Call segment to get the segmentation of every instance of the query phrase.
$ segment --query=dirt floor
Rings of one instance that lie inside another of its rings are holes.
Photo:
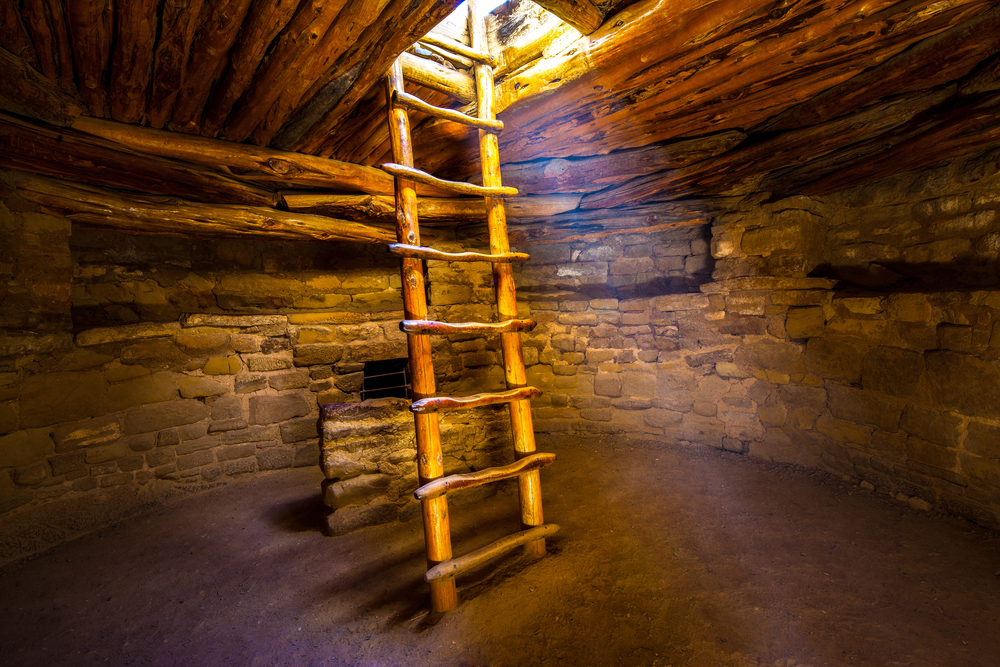
[[[444,615],[428,614],[420,520],[366,529],[335,539],[320,533],[319,470],[299,469],[272,473],[181,501],[162,511],[119,524],[0,570],[0,665],[22,667],[68,665],[246,666],[565,665],[751,667],[819,667],[844,665],[994,667],[1000,663],[1000,536],[963,520],[920,511],[828,476],[712,451],[617,444],[612,440],[566,442],[549,447],[560,459],[542,473],[547,520],[563,526],[544,559],[506,558],[488,575],[480,572],[460,581],[460,607]],[[508,490],[482,504],[452,507],[457,554],[516,529],[516,501]]]

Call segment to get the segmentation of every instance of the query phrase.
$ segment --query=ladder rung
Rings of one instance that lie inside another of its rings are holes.
[[[418,413],[425,413],[473,408],[488,405],[507,403],[534,398],[541,395],[542,391],[533,387],[523,387],[504,392],[494,393],[484,393],[472,395],[465,397],[434,397],[426,398],[413,402],[410,407],[411,411]]]
[[[392,105],[424,113],[454,122],[496,133],[502,132],[504,126],[502,121],[476,118],[455,110],[431,105],[418,97],[404,92],[392,91]]]
[[[381,165],[382,169],[394,176],[411,179],[415,181],[465,194],[498,198],[518,195],[517,189],[512,187],[485,187],[463,182],[450,181],[438,178],[426,172],[417,169],[394,163],[386,163]]]
[[[450,253],[437,250],[431,248],[397,243],[388,246],[390,252],[403,257],[433,260],[467,262],[518,263],[528,261],[530,257],[527,253],[510,252],[499,254],[487,254],[472,252]]]
[[[544,524],[502,538],[487,546],[460,557],[451,559],[440,563],[426,572],[424,579],[428,582],[452,578],[476,567],[517,547],[546,537],[558,532],[561,527],[557,524]]]
[[[550,453],[533,453],[509,465],[487,468],[479,471],[457,474],[439,478],[429,482],[418,488],[414,493],[415,497],[420,500],[432,499],[453,491],[503,480],[549,465],[555,461],[557,455]]]
[[[424,320],[403,320],[400,324],[400,329],[404,332],[410,334],[431,334],[435,335],[458,334],[485,334],[498,335],[503,333],[522,332],[531,331],[536,325],[535,321],[528,319],[514,319],[495,323],[480,323],[474,322],[452,323]]]
[[[429,34],[419,39],[418,41],[435,46],[486,64],[491,64],[495,62],[495,58],[493,55],[481,52],[469,46],[450,40],[441,39]]]

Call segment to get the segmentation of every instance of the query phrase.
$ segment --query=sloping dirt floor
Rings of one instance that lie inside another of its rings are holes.
[[[460,607],[444,615],[428,613],[420,519],[327,538],[320,531],[319,470],[299,469],[268,474],[184,500],[158,512],[121,523],[0,570],[0,664],[22,667],[68,665],[248,666],[563,665],[750,667],[819,667],[847,665],[993,667],[1000,664],[1000,536],[964,520],[916,510],[833,477],[719,452],[682,449],[669,444],[629,446],[610,439],[554,443],[559,460],[543,472],[546,519],[563,527],[549,542],[549,556],[532,562],[516,554],[460,581]],[[507,488],[483,503],[451,507],[457,554],[475,548],[517,528],[515,495]]]

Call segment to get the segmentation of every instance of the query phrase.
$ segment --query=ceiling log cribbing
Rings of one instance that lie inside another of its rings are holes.
[[[62,91],[54,82],[32,67],[23,59],[4,48],[0,48],[0,109],[12,113],[42,121],[55,126],[68,126],[79,116],[83,109],[76,99]]]
[[[395,234],[388,228],[379,228],[361,223],[301,213],[290,213],[262,207],[196,203],[175,198],[130,195],[31,176],[17,178],[17,192],[23,198],[39,204],[47,210],[84,227],[110,228],[130,234],[160,234],[210,238],[237,238],[248,237],[272,240],[279,239],[298,241],[344,241],[386,244],[395,240]]]
[[[297,153],[253,146],[215,139],[179,135],[175,133],[81,117],[73,124],[73,129],[117,143],[136,151],[185,161],[216,169],[226,169],[260,180],[272,181],[278,184],[333,188],[379,194],[392,194],[395,180],[379,169]]]
[[[29,171],[91,184],[183,197],[199,201],[248,204],[259,206],[275,206],[278,199],[277,193],[223,175],[211,170],[174,160],[142,154],[105,140],[44,127],[16,118],[0,115],[0,166]]]

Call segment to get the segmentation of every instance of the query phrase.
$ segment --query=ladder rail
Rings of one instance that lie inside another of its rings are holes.
[[[519,477],[519,497],[522,526],[527,529],[544,524],[539,473],[537,470]],[[536,450],[533,424],[529,400],[519,400],[508,404],[515,450],[520,457]],[[517,333],[505,333],[500,335],[506,384],[512,388],[527,386],[527,380],[520,337]],[[499,320],[518,319],[513,270],[511,264],[493,264],[493,274]],[[486,196],[487,221],[491,254],[501,254],[510,252],[503,199]],[[497,135],[480,130],[479,135],[483,185],[491,188],[502,187],[499,153],[499,141]],[[474,67],[478,102],[478,117],[493,120],[494,83],[492,66],[478,64]],[[488,51],[486,28],[479,0],[468,0],[470,42],[473,50]],[[539,539],[526,545],[528,552],[537,557],[545,555],[545,540]]]
[[[428,567],[433,567],[452,558],[450,523],[446,496],[421,501]],[[415,433],[418,456],[418,474],[422,484],[444,476],[438,414],[414,414]],[[407,335],[412,395],[418,399],[433,396],[436,391],[433,367],[431,360],[431,340],[428,336]],[[397,242],[420,245],[415,186],[413,180],[397,176],[395,184]],[[427,319],[427,308],[422,259],[402,257],[401,266],[404,313],[407,319]],[[405,165],[413,165],[409,123],[406,111],[388,105],[390,134],[394,157]],[[452,579],[430,582],[432,609],[443,612],[457,605],[456,582]],[[392,66],[386,84],[387,101],[393,90],[401,91],[404,85],[401,61],[397,59]]]

